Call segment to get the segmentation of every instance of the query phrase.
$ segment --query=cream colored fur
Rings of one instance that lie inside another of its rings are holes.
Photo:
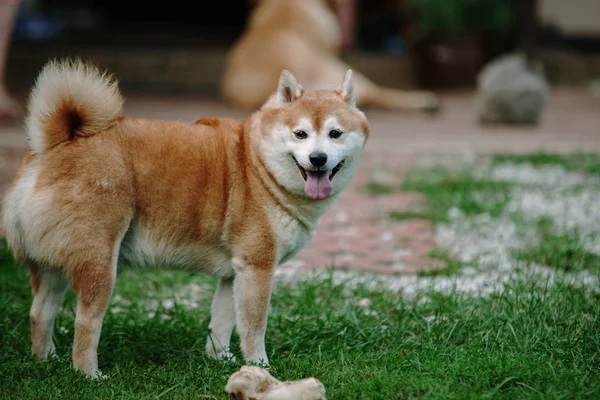
[[[55,351],[55,347],[52,337],[54,321],[57,315],[65,293],[68,287],[69,279],[60,272],[54,271],[44,271],[45,278],[41,280],[40,291],[40,295],[35,297],[30,310],[30,319],[33,325],[36,325],[38,329],[32,329],[32,343],[34,344],[33,353],[38,354],[40,358],[44,358]]]
[[[236,326],[245,362],[269,364],[265,340],[274,269],[304,248],[315,232],[321,218],[353,178],[369,134],[368,122],[353,100],[353,72],[347,71],[336,87],[315,91],[305,90],[291,73],[284,70],[269,99],[259,110],[241,122],[228,119],[204,119],[191,124],[172,121],[145,120],[120,116],[123,100],[114,80],[90,66],[77,62],[50,63],[44,68],[32,93],[27,126],[30,146],[4,199],[2,219],[9,247],[17,258],[29,265],[33,299],[31,311],[32,352],[42,360],[53,350],[52,327],[63,294],[70,282],[77,296],[73,361],[75,367],[91,376],[100,376],[97,352],[104,317],[115,283],[119,264],[207,271],[221,278],[213,300],[206,350],[210,357],[229,358],[231,333]],[[307,171],[317,173],[308,156],[315,151],[326,152],[329,161],[320,167],[330,174],[330,196],[318,201],[303,192],[307,183],[294,159]],[[306,131],[306,138],[300,140],[293,131],[300,128]],[[338,138],[330,134],[333,128],[344,131]]]
[[[87,107],[94,110],[89,126],[86,132],[92,134],[107,128],[114,120],[122,114],[123,100],[116,81],[111,80],[109,76],[90,65],[79,62],[52,61],[44,67],[43,71],[38,77],[31,93],[28,117],[26,121],[26,130],[32,151],[37,154],[43,153],[47,148],[44,120],[48,113],[56,108],[58,98],[62,101]]]

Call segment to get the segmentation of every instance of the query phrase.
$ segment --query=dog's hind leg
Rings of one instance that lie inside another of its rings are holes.
[[[77,307],[75,325],[75,333],[72,353],[74,366],[88,375],[95,377],[99,375],[97,355],[97,350],[104,317],[114,286],[116,274],[116,267],[101,259],[95,262],[83,262],[78,266],[78,270],[73,276],[73,287],[77,296]]]
[[[32,352],[39,360],[45,359],[49,353],[54,352],[55,348],[52,338],[54,322],[68,285],[69,281],[62,271],[48,270],[43,269],[33,262],[29,262],[30,283],[33,296],[33,301],[30,313]]]
[[[88,250],[83,257],[75,257],[68,269],[72,279],[72,285],[77,297],[77,306],[75,324],[75,332],[72,355],[75,368],[93,377],[101,376],[98,366],[97,351],[104,318],[114,287],[121,244],[130,222],[128,222],[120,233],[105,236],[98,234],[93,242],[88,242]]]
[[[358,71],[353,71],[354,95],[357,106],[367,108],[371,107],[412,113],[417,112],[434,113],[440,110],[440,100],[433,92],[394,89],[383,87],[377,84]],[[342,61],[327,54],[322,54],[316,60],[309,60],[311,64],[304,66],[307,71],[312,71],[312,74],[297,74],[299,82],[307,82],[302,85],[309,89],[321,89],[334,86],[350,67]]]
[[[355,93],[357,104],[366,108],[372,107],[409,112],[414,112],[437,113],[440,109],[440,101],[438,97],[432,93],[424,91],[413,91],[394,89],[382,87],[358,78],[355,82]]]
[[[210,357],[218,359],[227,358],[232,356],[229,350],[230,340],[235,323],[235,308],[233,290],[233,278],[221,278],[214,296],[211,309],[211,320],[209,326],[209,333],[206,348],[207,353]]]

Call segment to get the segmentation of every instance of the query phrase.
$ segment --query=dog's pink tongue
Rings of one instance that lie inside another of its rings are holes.
[[[307,179],[305,185],[305,192],[308,197],[312,200],[319,200],[326,199],[330,195],[332,188],[331,182],[329,179],[329,171],[307,171]]]

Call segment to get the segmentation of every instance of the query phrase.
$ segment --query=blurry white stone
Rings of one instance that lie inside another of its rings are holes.
[[[493,60],[484,67],[478,76],[477,83],[477,116],[480,123],[489,124],[537,124],[548,99],[550,88],[541,70],[541,66],[534,65],[521,53],[503,55]]]
[[[365,309],[371,306],[372,302],[371,300],[367,298],[364,298],[360,300],[359,303],[358,303],[361,308],[365,308]]]

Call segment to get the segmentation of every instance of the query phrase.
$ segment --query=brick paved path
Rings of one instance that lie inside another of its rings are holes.
[[[365,271],[389,274],[412,274],[424,269],[440,267],[440,261],[428,259],[427,255],[433,246],[433,227],[430,221],[414,220],[394,222],[388,216],[391,211],[405,211],[418,209],[424,200],[418,195],[413,193],[396,192],[392,194],[375,196],[364,192],[361,186],[371,180],[397,186],[401,184],[403,174],[408,170],[414,161],[414,157],[409,155],[384,157],[367,154],[363,159],[361,169],[346,191],[341,194],[338,201],[323,218],[316,235],[301,253],[280,268],[293,268],[310,269],[328,267],[339,269],[357,269]]]

